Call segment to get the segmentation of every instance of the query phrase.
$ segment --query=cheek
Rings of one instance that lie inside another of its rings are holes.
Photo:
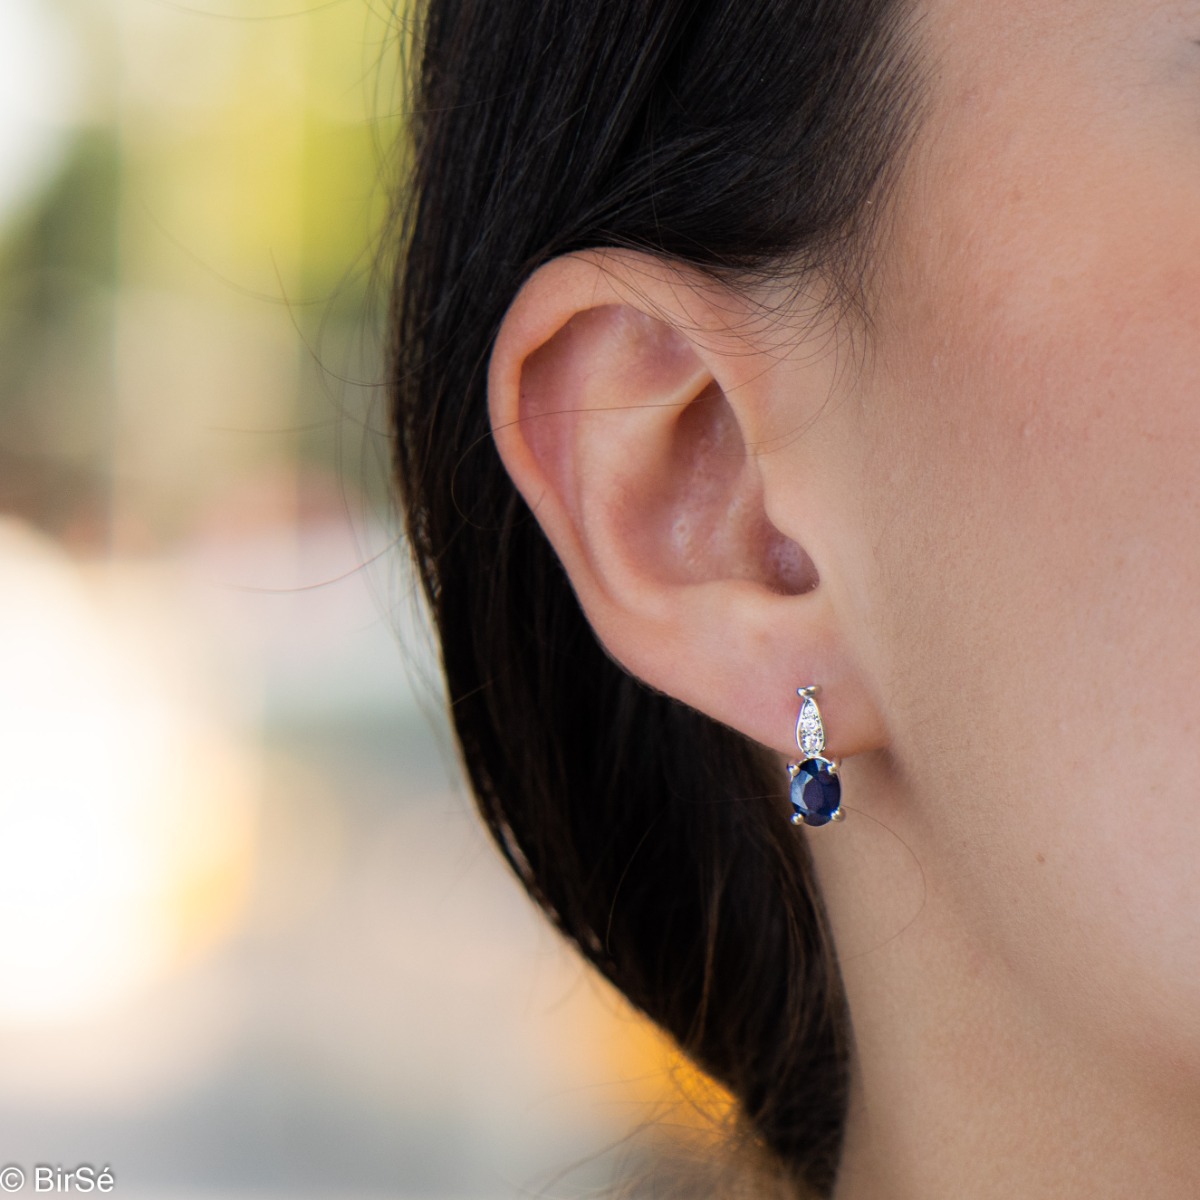
[[[1087,187],[1081,182],[1052,197],[1040,186],[972,196],[960,211],[941,214],[939,243],[915,248],[909,260],[927,264],[896,284],[883,333],[872,404],[861,406],[869,451],[857,484],[868,505],[878,607],[869,614],[883,677],[900,681],[888,704],[901,768],[914,782],[916,834],[978,944],[1041,992],[1050,1012],[1065,1003],[1125,1035],[1158,1027],[1171,1039],[1200,1012],[1200,595],[1200,235],[1181,240],[1200,208],[1165,209],[1150,187],[1140,196]],[[1144,1019],[1129,1023],[1130,1006],[1140,1006]]]

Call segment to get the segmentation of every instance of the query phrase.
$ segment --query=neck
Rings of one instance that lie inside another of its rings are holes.
[[[951,872],[940,872],[934,849],[905,827],[904,839],[860,810],[828,837],[812,839],[814,857],[837,943],[856,1041],[847,1132],[835,1200],[1059,1200],[1066,1195],[1105,1200],[1152,1194],[1157,1200],[1194,1200],[1200,1181],[1200,1079],[1137,1027],[1138,1013],[1112,1021],[1116,1035],[1081,1017],[1069,998],[1039,996],[1001,953],[994,953],[961,915]],[[1102,981],[1078,980],[1081,1000],[1085,989],[1103,990]]]

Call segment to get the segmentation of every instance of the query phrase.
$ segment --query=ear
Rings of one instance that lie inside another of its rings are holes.
[[[838,615],[821,572],[822,511],[804,468],[805,438],[779,438],[780,431],[795,431],[829,399],[834,370],[826,330],[821,345],[780,350],[777,326],[774,339],[753,334],[757,310],[741,293],[642,254],[581,252],[555,260],[529,278],[502,323],[489,368],[489,404],[495,442],[507,469],[557,552],[594,630],[611,655],[636,677],[771,748],[795,756],[796,688],[816,683],[832,755],[847,756],[881,745],[883,726],[840,633]]]

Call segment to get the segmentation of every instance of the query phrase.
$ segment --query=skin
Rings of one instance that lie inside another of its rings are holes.
[[[930,5],[924,30],[936,64],[932,110],[897,196],[895,237],[880,277],[874,367],[833,418],[859,462],[842,473],[846,509],[861,505],[836,552],[868,566],[856,594],[855,637],[875,679],[886,680],[889,751],[846,766],[846,792],[904,838],[924,870],[923,909],[895,939],[845,962],[861,1055],[841,1195],[1195,1195],[1200,1187],[1200,699],[1200,553],[1200,5],[1124,1],[1118,4]],[[902,855],[874,877],[869,904],[854,895],[881,837],[861,823],[851,836],[819,842],[820,875],[846,942],[889,936],[879,915],[904,882]]]
[[[851,1109],[837,1199],[1196,1197],[1200,1180],[1200,606],[1200,3],[926,0],[916,31],[928,72],[928,105],[882,222],[868,328],[821,320],[802,298],[764,322],[755,297],[628,255],[574,255],[534,275],[509,313],[491,365],[492,414],[499,451],[562,558],[591,621],[612,653],[638,676],[780,752],[794,758],[795,687],[819,682],[831,753],[842,756],[846,823],[808,831],[844,972],[856,1042]]]

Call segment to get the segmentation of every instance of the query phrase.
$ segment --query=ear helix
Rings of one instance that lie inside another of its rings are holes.
[[[794,811],[792,823],[819,826],[844,819],[845,813],[841,803],[840,760],[824,758],[826,740],[823,722],[815,697],[819,689],[817,684],[797,689],[801,702],[796,725],[796,741],[802,757],[787,766],[790,783],[790,798]]]

